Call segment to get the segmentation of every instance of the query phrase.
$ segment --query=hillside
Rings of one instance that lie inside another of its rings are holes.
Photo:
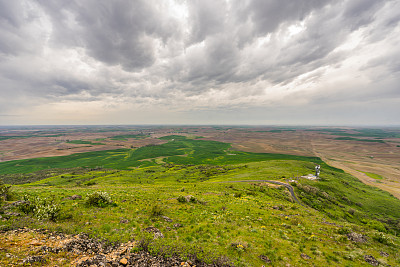
[[[5,265],[20,263],[30,254],[41,257],[42,261],[32,264],[53,266],[55,260],[62,266],[69,266],[71,262],[91,265],[101,254],[116,256],[104,258],[103,263],[117,261],[120,265],[131,264],[137,255],[156,255],[159,262],[180,262],[200,266],[259,266],[263,265],[280,266],[370,266],[376,264],[395,266],[400,264],[400,240],[397,236],[400,232],[400,201],[385,191],[364,184],[352,176],[324,163],[320,158],[280,154],[246,152],[234,150],[227,143],[173,135],[160,138],[167,143],[136,148],[82,153],[67,156],[0,162],[2,177],[6,183],[13,183],[9,197],[3,204],[0,215],[1,242],[6,245],[0,252],[0,264]],[[98,247],[100,241],[102,249],[93,250],[68,250],[66,244],[73,239],[75,243],[83,242],[76,234],[86,234]],[[301,204],[295,202],[286,187],[264,182],[259,180],[273,180],[291,184]],[[315,163],[322,166],[321,179],[314,181],[298,177],[314,172]],[[49,232],[24,230],[12,231],[23,227],[30,229],[47,229]],[[124,243],[125,253],[120,253],[115,244]],[[32,239],[41,240],[38,245],[32,244]],[[52,236],[65,242],[53,242]],[[45,252],[44,246],[54,248]]]

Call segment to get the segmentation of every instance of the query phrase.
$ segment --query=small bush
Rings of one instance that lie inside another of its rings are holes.
[[[1,205],[3,201],[11,200],[13,195],[11,190],[11,186],[8,186],[4,184],[2,180],[0,180],[0,205]]]
[[[187,202],[185,197],[183,196],[179,196],[177,199],[178,202],[182,203],[186,203]]]
[[[388,245],[392,245],[393,243],[390,237],[385,235],[382,233],[378,233],[376,234],[372,237],[375,241],[376,241],[382,244]]]
[[[96,185],[96,182],[94,181],[89,181],[83,184],[86,186],[89,186]]]
[[[367,225],[373,229],[378,230],[378,231],[386,233],[387,231],[383,223],[380,222],[375,220],[371,220],[367,222]]]
[[[163,215],[164,211],[164,207],[161,205],[157,203],[158,204],[153,205],[151,209],[151,216],[159,216]]]
[[[337,231],[339,234],[346,235],[350,233],[352,231],[348,228],[346,227],[342,227],[337,230]]]
[[[61,208],[59,204],[55,203],[54,198],[48,199],[50,198],[42,198],[37,196],[33,197],[28,197],[30,196],[25,195],[24,200],[18,207],[21,211],[27,214],[32,213],[32,215],[36,217],[41,220],[47,219],[51,221],[56,221],[61,218],[62,213]]]
[[[242,197],[242,193],[240,192],[236,192],[235,194],[234,192],[234,197],[238,198]]]
[[[104,192],[99,191],[89,194],[87,194],[86,201],[85,199],[87,205],[92,206],[101,207],[105,207],[109,205],[113,204],[113,203],[110,196],[109,196],[107,192]]]
[[[348,213],[352,215],[354,215],[356,212],[356,210],[352,208],[349,208]]]

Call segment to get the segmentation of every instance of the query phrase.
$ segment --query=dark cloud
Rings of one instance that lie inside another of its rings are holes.
[[[222,0],[196,0],[192,1],[188,1],[188,7],[191,26],[190,24],[191,34],[189,44],[201,42],[206,39],[209,35],[219,34],[224,31],[226,25],[227,9],[227,4]]]
[[[59,0],[28,0],[12,1],[0,0],[0,110],[2,114],[14,114],[12,107],[17,103],[27,106],[40,105],[45,102],[60,103],[64,101],[102,102],[128,103],[175,109],[179,107],[214,110],[237,106],[260,106],[273,103],[295,102],[299,99],[304,99],[301,103],[336,103],[352,101],[359,103],[373,99],[386,99],[398,97],[398,79],[400,51],[397,47],[399,42],[400,5],[398,1],[350,0],[337,1],[327,0],[299,0],[286,2],[271,0],[251,0],[237,1],[213,0],[176,1],[136,0],[132,1],[80,0],[63,1]],[[353,90],[351,94],[344,93]]]
[[[41,37],[29,30],[30,24],[34,24],[37,20],[37,13],[33,10],[29,8],[21,1],[14,1],[0,0],[0,56],[15,56],[24,52],[37,52],[41,50],[41,47],[36,45],[37,39]],[[27,45],[27,41],[29,42],[29,46]]]
[[[241,40],[240,42],[247,42],[252,41],[252,38],[262,36],[275,31],[282,23],[290,23],[296,21],[300,21],[304,19],[313,12],[328,4],[331,0],[303,0],[293,1],[283,4],[282,2],[271,0],[253,0],[249,1],[242,1],[246,4],[240,4],[235,11],[238,21],[243,23],[247,21],[251,23],[252,27],[250,30],[251,36],[247,35],[245,40]],[[235,4],[232,4],[232,5],[235,10]]]
[[[53,24],[55,28],[54,42],[58,45],[67,45],[81,47],[85,48],[88,54],[98,60],[111,65],[120,65],[125,69],[129,71],[137,71],[150,66],[155,62],[155,52],[158,40],[164,44],[173,36],[177,34],[176,22],[167,16],[163,9],[162,5],[158,6],[152,4],[148,1],[121,1],[100,1],[88,0],[86,1],[51,1],[40,1],[42,6],[46,9],[47,14],[51,16]]]

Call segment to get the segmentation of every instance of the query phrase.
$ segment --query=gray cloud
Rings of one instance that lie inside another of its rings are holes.
[[[224,1],[161,1],[94,1],[25,0],[13,1],[0,0],[0,110],[2,114],[23,114],[28,108],[41,106],[50,101],[56,107],[64,107],[64,103],[95,103],[119,110],[150,108],[182,112],[189,109],[193,112],[201,110],[230,110],[235,107],[257,110],[262,107],[269,111],[287,102],[308,104],[323,103],[334,105],[368,105],[372,99],[381,99],[383,103],[389,99],[398,99],[398,73],[400,69],[399,31],[400,7],[399,1],[348,0],[338,1],[302,0],[286,3],[270,0]]]
[[[49,5],[49,1],[40,1],[42,6],[50,17],[55,28],[54,42],[58,45],[68,45],[72,46],[83,47],[89,55],[104,63],[112,65],[120,65],[125,69],[129,71],[136,71],[152,65],[155,60],[155,47],[158,40],[164,44],[172,37],[177,34],[177,30],[176,23],[164,13],[162,6],[157,6],[147,1],[100,1],[89,0],[85,1],[52,1]]]

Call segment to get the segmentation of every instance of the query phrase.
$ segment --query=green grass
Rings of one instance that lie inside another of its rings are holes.
[[[385,231],[391,229],[397,229],[399,232],[400,211],[398,207],[399,200],[394,197],[389,193],[380,189],[363,184],[359,180],[348,174],[333,172],[325,170],[321,180],[317,181],[302,180],[300,184],[310,186],[312,188],[297,187],[297,191],[301,200],[308,205],[327,214],[330,218],[338,220],[344,220],[356,223],[366,224],[372,219],[383,223],[388,227]]]
[[[68,141],[66,142],[68,143],[77,144],[81,144],[96,145],[106,145],[103,143],[94,143],[90,141],[80,140],[70,140]]]
[[[368,177],[379,180],[383,179],[384,178],[380,175],[373,173],[361,171],[358,170],[358,171],[363,173],[367,175]]]
[[[3,225],[43,228],[70,233],[86,232],[92,236],[122,242],[134,239],[149,242],[149,251],[167,256],[173,253],[186,257],[193,255],[208,263],[215,262],[223,257],[229,262],[237,266],[260,266],[266,264],[258,256],[263,255],[268,256],[274,266],[283,266],[288,263],[294,266],[306,266],[310,262],[301,258],[301,252],[311,256],[313,264],[317,266],[335,265],[340,266],[367,266],[362,255],[369,254],[394,266],[399,258],[400,241],[389,226],[384,234],[390,242],[384,243],[378,239],[370,238],[367,244],[359,244],[349,241],[345,235],[349,230],[375,237],[386,223],[381,221],[385,218],[400,219],[399,201],[383,191],[364,185],[356,179],[344,173],[322,169],[320,181],[300,180],[302,187],[311,186],[319,189],[318,193],[306,192],[297,185],[296,192],[307,205],[309,199],[316,203],[310,208],[293,203],[285,188],[276,188],[256,183],[226,183],[227,181],[269,179],[284,180],[296,173],[307,174],[313,170],[314,164],[307,161],[282,159],[229,165],[177,165],[169,164],[146,167],[130,170],[96,170],[66,175],[58,175],[32,183],[12,187],[13,191],[20,197],[25,194],[55,199],[70,218],[52,222],[33,218],[28,220],[23,216],[0,222]],[[101,208],[85,205],[85,196],[96,191],[107,191],[115,204]],[[163,239],[155,240],[142,230],[150,226],[157,227],[164,235]],[[181,196],[193,195],[194,202],[183,203],[176,200]],[[350,208],[357,209],[354,214],[360,219],[352,219],[345,215]],[[84,196],[82,200],[69,200],[64,198],[76,194]],[[335,198],[336,202],[331,204],[321,191]],[[391,257],[385,258],[379,255],[379,251],[386,251]],[[166,222],[159,214],[172,218],[173,222]],[[121,223],[121,219],[127,219],[129,223]],[[177,229],[173,226],[177,223],[182,224]],[[357,206],[358,202],[362,203],[362,207]]]

